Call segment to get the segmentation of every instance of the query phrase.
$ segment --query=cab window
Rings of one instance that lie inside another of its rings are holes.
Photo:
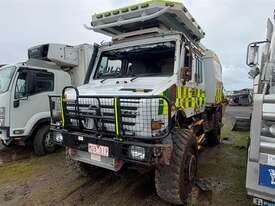
[[[196,82],[199,83],[203,83],[203,74],[202,65],[202,61],[198,58],[196,58]]]
[[[27,97],[27,83],[26,85],[27,79],[27,72],[23,71],[19,72],[19,75],[16,83],[15,92],[15,99],[19,99],[22,98]]]
[[[25,69],[21,69],[19,72],[18,78],[16,83],[15,92],[15,99],[18,99],[37,94],[44,92],[47,92],[54,91],[54,74],[50,72],[39,70]]]
[[[175,42],[164,42],[162,43],[139,45],[137,46],[112,50],[102,52],[100,58],[94,78],[96,79],[117,78],[123,78],[132,77],[134,78],[141,77],[171,76],[174,72],[175,54],[175,50],[176,46]]]
[[[44,72],[35,72],[34,79],[33,83],[35,84],[31,87],[33,88],[30,94],[31,95],[32,95],[44,92],[49,92],[54,90],[54,75],[53,73],[42,71]]]

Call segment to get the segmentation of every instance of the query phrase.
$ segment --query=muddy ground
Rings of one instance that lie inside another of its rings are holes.
[[[149,171],[137,172],[129,169],[125,169],[118,174],[101,169],[94,169],[92,177],[88,178],[81,177],[66,166],[64,156],[64,151],[61,150],[54,154],[43,157],[37,157],[33,155],[30,148],[14,147],[9,149],[0,147],[0,206],[51,206],[58,205],[62,206],[115,205],[135,205],[158,206],[171,205],[164,202],[155,193],[153,173]],[[250,201],[246,196],[245,185],[246,149],[249,132],[231,132],[232,122],[235,116],[244,115],[248,115],[252,108],[246,107],[228,107],[226,115],[222,135],[224,142],[219,146],[212,148],[206,148],[200,152],[199,163],[199,172],[198,177],[201,182],[207,184],[210,191],[203,191],[197,187],[194,188],[189,205],[200,206],[214,205],[215,206],[248,206]]]

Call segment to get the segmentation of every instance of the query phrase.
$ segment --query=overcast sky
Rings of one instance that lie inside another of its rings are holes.
[[[27,49],[32,46],[44,43],[64,43],[73,45],[83,43],[87,43],[100,42],[109,39],[103,35],[84,29],[83,24],[89,24],[91,17],[93,13],[112,9],[133,3],[142,2],[137,0],[35,0],[0,0],[0,26],[1,30],[0,47],[0,63],[13,63],[26,60],[27,56]],[[203,42],[207,47],[215,51],[219,56],[223,65],[223,78],[226,90],[239,89],[247,87],[251,87],[251,82],[248,78],[248,69],[245,65],[246,48],[249,42],[264,39],[267,17],[272,17],[275,6],[275,0],[183,0],[183,2],[204,30],[206,32],[206,36]]]

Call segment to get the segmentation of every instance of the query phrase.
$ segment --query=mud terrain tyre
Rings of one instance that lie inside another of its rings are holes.
[[[155,180],[156,190],[159,197],[168,202],[179,205],[185,204],[187,199],[188,198],[193,186],[197,170],[197,154],[198,152],[196,139],[192,131],[187,129],[174,129],[172,132],[173,149],[170,164],[169,166],[165,165],[160,165],[156,168],[155,173]]]
[[[36,133],[33,141],[33,145],[34,151],[36,155],[41,156],[52,153],[56,150],[56,145],[55,145],[53,140],[50,135],[50,127],[47,125],[43,125],[45,126],[40,127]]]
[[[72,171],[77,172],[80,176],[87,177],[91,175],[92,166],[89,165],[85,163],[77,161],[72,159],[69,153],[69,148],[66,148],[66,163],[67,165]]]

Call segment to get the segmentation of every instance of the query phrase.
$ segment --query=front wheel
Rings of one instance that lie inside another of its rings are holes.
[[[52,137],[50,134],[50,127],[47,125],[43,125],[45,126],[40,127],[37,132],[34,138],[33,143],[34,151],[36,155],[41,156],[51,153],[53,153],[56,149],[56,145],[55,145]]]
[[[180,205],[185,204],[188,197],[192,189],[196,175],[197,169],[197,144],[196,139],[192,131],[187,129],[173,129],[172,134],[173,148],[172,157],[170,161],[170,165],[158,166],[155,171],[155,181],[157,194],[166,201],[171,203]]]

